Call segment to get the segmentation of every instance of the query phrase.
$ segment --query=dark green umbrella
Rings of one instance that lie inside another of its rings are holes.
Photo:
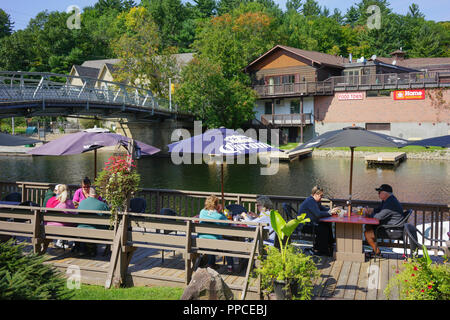
[[[403,147],[409,142],[404,139],[383,134],[367,130],[363,128],[354,126],[356,127],[346,127],[342,129],[327,132],[309,141],[304,143],[291,151],[292,152],[302,149],[324,147],[350,147],[351,153],[350,175],[349,192],[349,202],[348,213],[350,216],[351,210],[352,188],[353,162],[354,154],[354,147]]]

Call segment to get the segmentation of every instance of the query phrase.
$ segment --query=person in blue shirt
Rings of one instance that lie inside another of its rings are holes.
[[[202,219],[227,220],[226,216],[222,213],[222,208],[219,202],[219,198],[213,195],[211,195],[206,199],[204,208],[200,211],[199,218]],[[216,257],[213,255],[208,255],[207,259],[207,267],[210,267],[214,269],[217,269],[216,261]],[[197,238],[208,239],[222,239],[222,235],[212,234],[199,234]],[[226,257],[227,265],[227,271],[232,273],[233,267],[233,257]],[[216,224],[222,224],[219,222],[213,222]],[[199,223],[205,223],[203,220]]]
[[[367,213],[369,217],[373,217],[381,221],[379,225],[390,225],[398,223],[399,221],[403,219],[403,209],[400,203],[397,199],[393,194],[393,190],[391,186],[387,184],[382,184],[380,187],[375,189],[378,193],[379,198],[382,200],[380,206],[374,209],[368,209]],[[364,234],[367,242],[373,249],[373,255],[380,256],[381,252],[377,246],[376,241],[375,230],[378,225],[366,225]]]
[[[312,223],[316,225],[316,239],[313,244],[313,248],[316,254],[327,256],[332,256],[333,252],[333,245],[335,241],[333,235],[331,223],[324,222],[320,222],[320,218],[328,217],[338,209],[336,208],[330,210],[328,207],[320,205],[324,192],[320,187],[316,186],[312,190],[310,196],[304,200],[300,206],[298,213],[300,215],[306,212],[306,218],[310,219]]]

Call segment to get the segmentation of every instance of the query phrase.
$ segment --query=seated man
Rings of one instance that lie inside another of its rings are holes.
[[[92,210],[105,211],[109,211],[108,206],[103,202],[99,200],[94,188],[90,187],[88,197],[80,202],[78,209],[81,210]],[[95,244],[77,242],[75,243],[74,252],[79,251],[81,255],[87,254],[95,257],[97,249]],[[92,225],[82,224],[78,224],[78,228],[100,229],[107,228],[106,226],[98,226],[96,227]]]
[[[273,204],[269,197],[265,196],[259,196],[256,200],[256,205],[258,214],[251,212],[246,213],[242,213],[243,218],[244,216],[244,221],[248,221],[264,223],[269,224],[265,228],[268,232],[268,239],[264,241],[264,244],[269,245],[275,245],[275,238],[276,234],[273,229],[271,223],[270,216],[270,212],[273,208]]]
[[[327,207],[321,205],[321,200],[323,196],[324,192],[320,187],[316,186],[312,188],[311,196],[304,200],[301,205],[298,212],[299,215],[306,213],[306,218],[310,218],[311,222],[317,224],[317,228],[316,232],[317,236],[317,241],[314,241],[314,245],[313,249],[318,255],[332,256],[333,252],[333,243],[335,242],[333,236],[331,223],[324,222],[320,222],[320,219],[324,217],[329,217],[337,208],[331,210]]]
[[[368,209],[368,216],[380,220],[380,225],[389,225],[397,223],[403,218],[403,209],[401,205],[397,199],[393,194],[393,190],[391,186],[387,184],[382,184],[380,187],[375,189],[378,193],[379,197],[382,201],[379,207],[374,209]],[[380,256],[381,254],[380,250],[377,246],[376,242],[375,229],[378,227],[375,225],[366,225],[364,234],[366,239],[368,243],[372,248],[375,255]]]

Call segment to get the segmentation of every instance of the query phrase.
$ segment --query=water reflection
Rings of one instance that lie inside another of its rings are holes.
[[[261,164],[224,164],[224,192],[302,196],[307,196],[314,185],[318,185],[324,188],[327,196],[335,198],[344,198],[348,197],[350,163],[350,158],[309,158],[289,163],[280,163],[278,174],[271,176],[260,175]],[[450,203],[450,181],[449,177],[450,162],[444,161],[407,160],[394,170],[383,167],[366,167],[364,159],[355,159],[353,173],[353,199],[379,200],[374,188],[384,183],[392,185],[399,200],[406,202]],[[93,153],[56,157],[10,157],[0,156],[0,181],[10,181],[60,182],[70,184],[79,184],[84,176],[93,177]],[[174,165],[169,158],[146,157],[138,161],[138,172],[142,175],[141,182],[142,187],[209,191],[220,192],[220,165],[213,164],[189,165]],[[98,152],[98,169],[112,155],[108,152]]]

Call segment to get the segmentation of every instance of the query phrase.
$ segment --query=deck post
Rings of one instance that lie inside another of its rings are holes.
[[[185,285],[188,285],[190,282],[192,277],[193,267],[193,257],[191,253],[191,220],[187,220],[186,225],[186,239],[185,260]]]

